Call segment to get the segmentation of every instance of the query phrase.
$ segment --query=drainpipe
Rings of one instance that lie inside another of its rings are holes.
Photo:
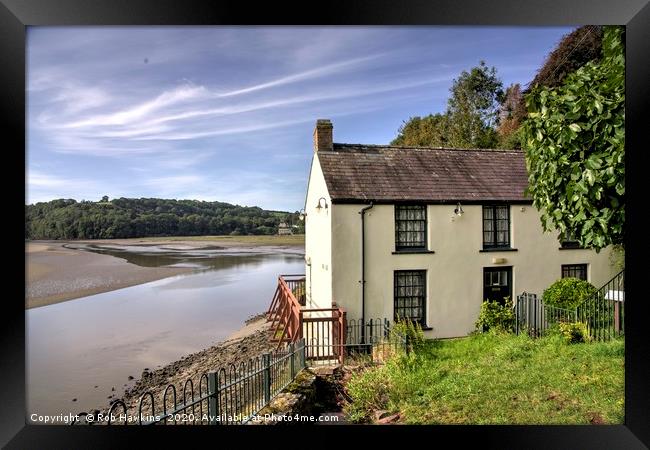
[[[305,258],[307,266],[309,270],[309,298],[310,306],[313,306],[312,287],[312,280],[311,259],[312,258],[309,257]]]
[[[359,213],[361,216],[361,226],[362,230],[361,237],[361,281],[360,281],[362,288],[362,298],[361,337],[361,344],[365,344],[365,275],[365,212],[370,209],[374,206],[371,201],[370,204],[359,211]]]

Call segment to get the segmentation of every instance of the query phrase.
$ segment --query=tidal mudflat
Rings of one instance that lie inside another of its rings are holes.
[[[247,318],[266,309],[274,292],[278,274],[284,273],[301,273],[304,269],[304,253],[301,247],[212,248],[208,245],[194,246],[176,242],[170,247],[165,245],[127,246],[117,244],[69,243],[59,251],[72,251],[115,260],[131,269],[168,269],[181,271],[171,277],[26,310],[28,412],[43,414],[76,413],[105,405],[112,399],[121,397],[125,389],[132,388],[144,369],[155,370],[224,340],[240,329]]]

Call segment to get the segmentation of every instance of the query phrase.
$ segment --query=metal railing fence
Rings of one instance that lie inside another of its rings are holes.
[[[335,363],[335,359],[342,361],[349,359],[365,359],[379,363],[395,353],[407,351],[407,337],[396,331],[392,326],[390,320],[383,318],[366,319],[364,324],[361,319],[351,319],[343,318],[343,335],[341,340],[337,331],[339,326],[339,322],[334,322],[331,330],[327,327],[318,328],[316,334],[310,323],[305,323],[305,332],[307,351],[307,358],[311,365]]]
[[[283,348],[239,363],[201,374],[195,389],[194,379],[188,379],[183,383],[182,398],[178,398],[176,386],[170,383],[161,394],[148,391],[141,395],[134,412],[130,410],[122,399],[115,401],[111,406],[102,421],[88,420],[88,412],[79,413],[80,419],[72,424],[92,424],[96,423],[129,425],[178,424],[194,425],[217,424],[242,424],[250,422],[273,398],[289,385],[306,366],[305,351],[305,342],[303,338],[296,343],[290,343]]]
[[[621,271],[598,290],[590,297],[573,309],[566,309],[547,305],[535,294],[525,292],[518,296],[514,309],[516,319],[515,324],[515,330],[517,334],[524,333],[534,337],[541,336],[552,326],[560,322],[579,322],[585,325],[592,340],[601,341],[607,341],[624,334],[625,324],[625,304],[624,271]]]
[[[624,269],[610,280],[603,286],[590,298],[585,301],[576,308],[577,321],[585,323],[593,340],[602,341],[607,341],[613,338],[624,334],[625,322],[625,302]]]

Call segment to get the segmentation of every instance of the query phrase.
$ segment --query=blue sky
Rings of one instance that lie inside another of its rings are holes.
[[[452,80],[484,59],[507,85],[517,82],[526,85],[564,34],[575,27],[446,27],[29,27],[27,35],[27,203],[63,198],[98,200],[103,196],[196,199],[291,211],[302,209],[312,155],[312,131],[317,118],[332,119],[335,142],[385,144],[394,138],[401,123],[412,116],[444,111]]]

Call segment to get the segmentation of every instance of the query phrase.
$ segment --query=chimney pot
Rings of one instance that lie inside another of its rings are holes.
[[[323,151],[333,151],[333,125],[329,119],[317,119],[316,125],[313,136],[314,152]]]

